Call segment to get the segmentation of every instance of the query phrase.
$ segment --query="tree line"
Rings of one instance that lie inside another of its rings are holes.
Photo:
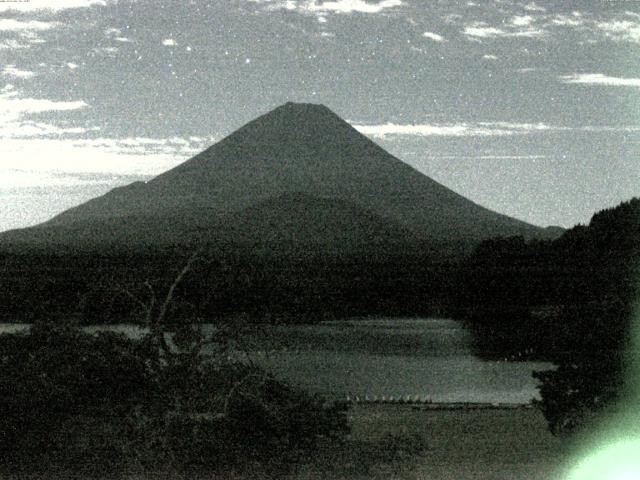
[[[312,322],[355,315],[426,315],[443,312],[463,320],[473,333],[476,353],[484,358],[522,360],[545,360],[558,365],[557,370],[536,373],[541,382],[542,407],[553,431],[570,431],[581,424],[583,419],[615,402],[624,386],[624,359],[629,346],[633,302],[637,297],[640,226],[640,199],[634,199],[595,214],[588,225],[577,225],[555,240],[527,242],[521,237],[491,239],[479,244],[471,254],[462,259],[429,250],[419,250],[343,255],[299,251],[290,256],[201,245],[199,262],[194,264],[175,287],[165,318],[176,325],[225,319],[232,322],[240,316],[255,322]],[[29,323],[45,321],[63,323],[70,320],[82,324],[138,322],[149,313],[146,307],[156,292],[169,290],[194,250],[179,247],[152,250],[106,250],[99,252],[5,251],[0,253],[0,320]]]
[[[579,225],[569,230],[556,240],[527,242],[518,237],[485,241],[461,266],[459,271],[460,301],[452,308],[452,313],[464,320],[473,332],[477,354],[487,358],[533,359],[553,362],[559,368],[534,374],[541,382],[540,390],[542,398],[540,405],[553,432],[568,432],[587,424],[587,420],[619,401],[629,380],[624,375],[631,342],[632,325],[634,304],[638,299],[640,248],[640,199],[636,198],[595,214],[588,225]]]

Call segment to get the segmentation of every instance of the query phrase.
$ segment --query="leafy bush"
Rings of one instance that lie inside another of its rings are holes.
[[[348,432],[345,405],[328,403],[279,382],[269,374],[253,366],[231,363],[204,363],[195,372],[185,365],[175,365],[164,370],[164,377],[156,387],[156,398],[141,405],[129,416],[131,448],[142,465],[151,466],[160,459],[180,468],[205,468],[222,469],[236,467],[251,461],[265,463],[275,460],[288,465],[303,453],[313,450],[319,438],[339,439]]]

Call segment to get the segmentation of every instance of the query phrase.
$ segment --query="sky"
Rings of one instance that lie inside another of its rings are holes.
[[[388,151],[430,177],[483,206],[535,224],[568,226],[587,222],[594,212],[640,195],[640,1],[579,1],[293,0],[1,0],[0,5],[0,231],[37,224],[70,207],[125,184],[148,179],[188,159],[252,119],[288,101],[318,103],[326,105]]]

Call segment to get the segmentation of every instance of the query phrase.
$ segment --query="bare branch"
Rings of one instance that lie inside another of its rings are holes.
[[[157,296],[153,287],[147,279],[144,284],[150,292],[150,296],[149,305],[147,310],[147,314],[145,320],[145,325],[150,326],[152,322],[152,317],[154,308],[155,308]]]
[[[124,288],[118,286],[117,291],[124,294],[144,309],[149,314],[150,309],[148,304],[144,302],[138,297],[128,290]]]
[[[148,281],[145,283],[151,294],[150,303],[147,313],[147,320],[152,338],[154,338],[159,345],[162,354],[164,354],[166,361],[170,361],[176,355],[168,344],[165,335],[165,319],[169,308],[173,299],[176,289],[180,284],[187,273],[191,270],[192,266],[199,257],[201,249],[197,249],[191,256],[184,267],[175,278],[167,293],[158,313],[154,318],[153,314],[157,300],[155,291]]]
[[[185,266],[180,272],[175,279],[170,288],[161,307],[158,315],[155,321],[158,324],[163,324],[168,308],[172,301],[175,290],[179,285],[183,279],[186,274],[190,271],[193,264],[198,258],[202,249],[197,249],[191,256]]]
[[[269,374],[265,371],[260,375],[253,373],[249,373],[240,380],[236,382],[230,390],[225,397],[223,412],[224,416],[228,414],[229,406],[232,398],[235,394],[238,389],[249,379],[254,378],[260,380],[260,383],[255,387],[258,388],[262,386],[266,383]]]

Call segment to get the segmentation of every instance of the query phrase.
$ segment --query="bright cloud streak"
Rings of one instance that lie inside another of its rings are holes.
[[[56,26],[58,24],[51,22],[45,22],[33,20],[27,21],[21,21],[13,19],[0,19],[0,31],[10,31],[14,32],[33,31],[39,31],[48,30]],[[0,1],[0,5],[7,4]],[[2,10],[0,6],[0,13]]]
[[[590,73],[588,74],[576,74],[561,76],[560,78],[563,83],[576,84],[598,85],[613,86],[640,87],[640,78],[629,78],[613,77],[598,73]]]
[[[31,46],[27,43],[23,43],[15,39],[8,39],[6,40],[0,41],[0,50],[15,50],[28,48]]]
[[[337,0],[333,1],[327,1],[320,3],[313,1],[308,2],[302,8],[311,12],[324,12],[347,13],[359,12],[362,13],[378,13],[385,9],[401,6],[403,4],[402,0],[383,0],[377,3],[369,3],[363,0]]]
[[[463,34],[474,37],[487,38],[502,36],[506,35],[505,31],[498,29],[494,27],[480,26],[465,26]]]
[[[357,130],[366,135],[370,135],[374,137],[384,137],[388,135],[431,136],[451,136],[455,137],[472,136],[499,136],[530,133],[530,132],[550,130],[553,128],[544,124],[521,124],[505,122],[481,122],[474,124],[465,123],[459,124],[415,124],[401,125],[392,123],[388,123],[379,125],[353,125]]]
[[[489,39],[496,38],[521,37],[526,37],[533,38],[545,36],[546,34],[545,30],[528,27],[523,29],[519,26],[514,24],[518,28],[507,30],[502,29],[487,25],[483,23],[473,23],[464,27],[463,34],[475,38],[485,38]]]
[[[14,78],[18,78],[25,79],[30,78],[36,75],[35,72],[24,70],[18,68],[14,65],[8,65],[4,67],[1,73],[2,76]]]
[[[40,171],[5,169],[0,169],[0,195],[2,191],[14,191],[22,189],[31,188],[62,187],[74,187],[80,184],[85,185],[99,185],[107,183],[111,177],[107,176],[88,178],[72,174],[48,173]]]
[[[174,167],[194,153],[190,150],[181,151],[178,147],[154,153],[147,144],[148,154],[144,155],[111,139],[102,139],[90,141],[62,139],[3,139],[0,143],[0,156],[3,160],[0,169],[0,178],[4,178],[4,174],[16,170],[43,172],[86,173],[104,173],[124,175],[155,175]],[[105,148],[103,144],[111,144],[112,148]],[[46,158],[43,158],[42,152],[47,152]],[[160,146],[163,140],[158,140]]]
[[[523,16],[516,16],[512,18],[512,24],[516,26],[527,26],[531,24],[534,20],[535,19],[531,16],[527,15]]]
[[[47,123],[21,120],[17,121],[4,122],[0,127],[0,140],[5,141],[10,138],[40,138],[52,136],[58,137],[62,135],[78,135],[93,131],[99,131],[98,127],[87,128],[81,127],[60,127]]]
[[[611,21],[605,21],[597,23],[596,27],[606,34],[609,37],[615,40],[624,40],[636,43],[640,43],[640,21],[618,20],[613,20]]]
[[[640,132],[640,126],[634,125],[611,126],[605,125],[581,126],[572,127],[566,126],[555,126],[542,123],[483,122],[475,123],[445,124],[407,124],[403,125],[391,123],[376,125],[353,125],[359,132],[373,137],[382,138],[389,136],[433,136],[470,137],[521,135],[544,132],[572,132],[576,131],[589,132],[614,132],[633,133]]]
[[[3,147],[5,147],[9,138],[28,138],[48,136],[57,136],[65,134],[81,134],[95,129],[92,128],[68,127],[59,127],[51,124],[29,120],[28,116],[35,113],[72,111],[87,108],[88,104],[83,101],[54,101],[46,99],[28,98],[20,98],[18,93],[10,83],[0,90],[0,139]],[[6,75],[11,75],[27,79],[31,72],[21,71],[16,72],[11,68],[5,68],[2,73]],[[10,156],[8,152],[2,156],[3,162]]]
[[[28,12],[42,10],[55,12],[56,11],[75,8],[84,8],[96,5],[104,6],[108,3],[104,0],[30,0],[21,2],[0,2],[0,13],[9,11]]]
[[[586,22],[578,17],[570,17],[562,14],[558,14],[550,20],[553,25],[565,27],[578,27],[584,25]]]
[[[524,9],[528,11],[535,12],[546,12],[546,8],[539,6],[534,2],[532,2],[524,6]]]
[[[368,2],[364,0],[333,0],[329,1],[315,0],[250,0],[256,3],[268,5],[271,9],[285,9],[291,11],[298,11],[304,13],[324,14],[329,13],[347,14],[352,13],[379,13],[386,9],[398,7],[404,4],[403,0],[382,0],[375,3]]]
[[[45,99],[27,98],[18,98],[13,94],[3,93],[0,97],[0,120],[5,121],[9,121],[17,119],[26,114],[56,111],[63,111],[74,110],[89,107],[84,101],[74,101],[68,102],[54,101]]]
[[[480,155],[476,156],[462,155],[444,155],[440,156],[432,157],[430,158],[449,159],[455,160],[460,159],[485,160],[529,160],[546,159],[551,158],[547,155]]]
[[[437,42],[442,42],[446,39],[440,35],[432,32],[424,32],[422,36],[426,38],[430,39]]]
[[[139,138],[126,138],[122,139],[100,138],[92,140],[72,139],[4,139],[0,143],[0,157],[2,161],[0,168],[0,179],[10,172],[21,171],[74,174],[98,173],[102,174],[154,176],[172,168],[187,159],[214,141],[210,139],[191,140],[179,138],[167,139]],[[46,158],[41,152],[47,152]]]

